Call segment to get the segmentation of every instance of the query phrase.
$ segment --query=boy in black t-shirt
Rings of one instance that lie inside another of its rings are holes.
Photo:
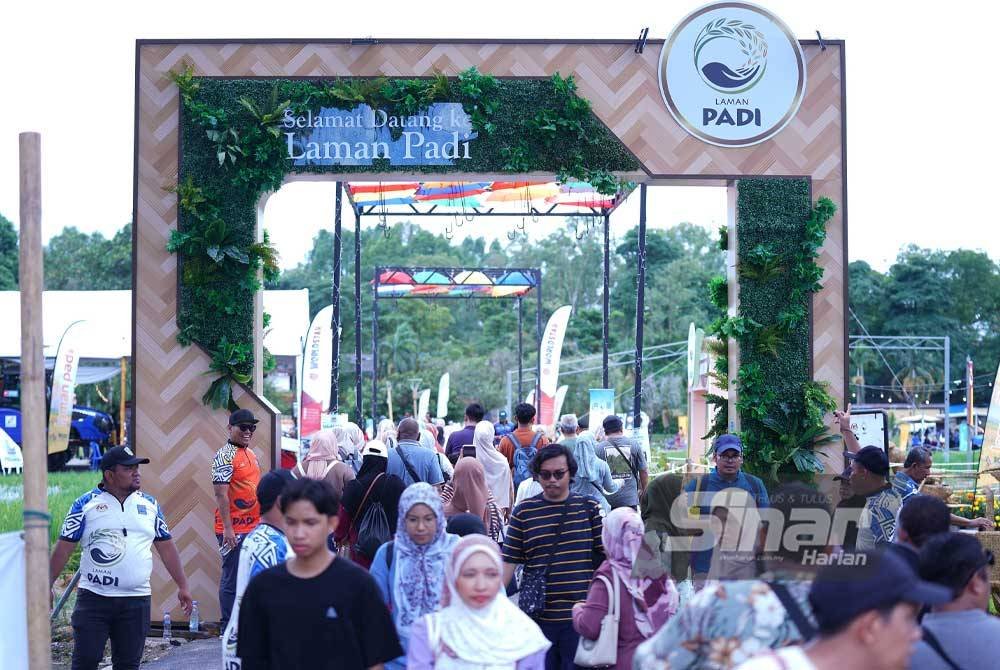
[[[336,528],[339,502],[336,494],[327,482],[304,478],[289,484],[283,492],[280,504],[285,520],[287,538],[296,556],[288,561],[261,572],[248,584],[240,609],[238,650],[243,670],[321,669],[354,670],[380,670],[384,663],[403,654],[393,623],[375,582],[367,572],[348,560],[338,557],[327,549],[327,538]]]

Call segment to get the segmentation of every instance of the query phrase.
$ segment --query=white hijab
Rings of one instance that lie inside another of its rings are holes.
[[[456,582],[465,561],[478,552],[488,556],[502,574],[503,566],[497,545],[485,535],[469,535],[455,544],[445,570],[447,593],[443,599],[441,610],[428,616],[429,640],[434,651],[442,644],[453,654],[444,665],[454,668],[515,667],[517,662],[534,654],[548,649],[552,645],[534,622],[506,597],[502,586],[493,600],[481,608],[474,609],[466,605],[457,591]]]
[[[493,424],[487,421],[480,421],[475,427],[473,443],[475,448],[476,457],[483,466],[485,472],[487,485],[492,493],[499,509],[512,509],[512,477],[509,463],[506,457],[497,450],[493,443],[495,432]]]

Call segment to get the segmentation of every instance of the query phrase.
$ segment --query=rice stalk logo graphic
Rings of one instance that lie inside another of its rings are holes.
[[[737,19],[728,19],[724,17],[707,24],[696,37],[693,51],[695,67],[707,85],[723,94],[737,94],[748,90],[757,84],[763,76],[767,65],[767,43],[763,33],[752,25]]]
[[[115,530],[103,529],[93,532],[90,536],[87,550],[96,566],[104,568],[114,566],[123,559],[126,549],[125,540],[121,533]]]

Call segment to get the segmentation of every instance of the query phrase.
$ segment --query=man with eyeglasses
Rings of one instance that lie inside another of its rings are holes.
[[[919,561],[920,575],[922,579],[947,587],[952,593],[952,601],[935,607],[922,618],[923,638],[917,645],[909,667],[922,670],[949,670],[955,668],[967,669],[996,667],[996,646],[1000,636],[1000,619],[987,614],[991,591],[990,568],[995,562],[993,554],[984,550],[974,535],[956,532],[938,535],[930,539],[921,550]]]
[[[538,611],[529,613],[552,644],[546,656],[546,670],[570,670],[574,668],[574,658],[579,638],[572,625],[572,608],[575,603],[584,601],[595,570],[605,558],[601,540],[602,524],[599,505],[593,499],[569,492],[571,479],[577,472],[578,464],[570,451],[564,444],[542,446],[530,465],[531,472],[542,486],[542,493],[526,500],[514,508],[502,551],[504,563],[504,583],[509,583],[517,565],[523,565],[525,570],[519,604],[526,612],[528,607],[524,587],[529,579],[529,572],[536,574],[540,571],[544,574],[544,606]]]
[[[258,421],[249,409],[238,409],[230,415],[228,424],[229,440],[216,454],[212,464],[212,483],[218,507],[215,512],[215,531],[222,558],[222,574],[219,587],[219,598],[221,613],[221,628],[225,629],[231,613],[235,597],[238,566],[238,546],[240,541],[258,525],[260,518],[259,504],[256,495],[261,473],[256,455],[250,448],[250,442]]]
[[[690,505],[700,509],[701,514],[707,514],[712,505],[712,498],[715,493],[728,489],[737,488],[747,492],[758,508],[765,508],[770,506],[767,490],[761,478],[742,472],[743,456],[741,439],[735,434],[724,434],[717,437],[713,445],[716,466],[711,472],[688,483],[685,490],[693,494]],[[692,552],[692,572],[696,587],[700,588],[711,569],[713,549]]]

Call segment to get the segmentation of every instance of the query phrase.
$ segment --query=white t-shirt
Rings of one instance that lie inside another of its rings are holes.
[[[772,651],[756,656],[738,666],[736,670],[818,670],[807,656],[801,646],[794,646],[781,649],[776,652]]]
[[[113,495],[98,487],[83,495],[75,501],[65,519],[60,532],[60,539],[75,543],[82,541],[80,565],[81,578],[79,587],[105,597],[150,596],[150,578],[152,567],[151,547],[154,541],[171,540],[171,534],[157,502],[153,497],[140,491],[130,493],[122,503]]]

